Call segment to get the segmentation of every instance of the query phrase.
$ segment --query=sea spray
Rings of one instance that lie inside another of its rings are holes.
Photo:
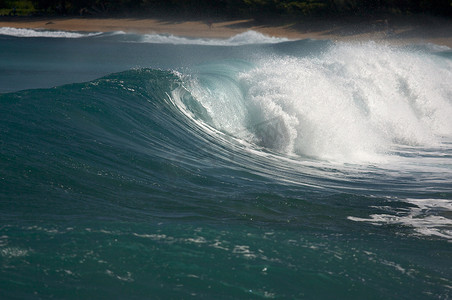
[[[227,67],[219,65],[210,65],[209,77],[197,82],[210,96],[200,96],[199,87],[195,89],[198,99],[206,108],[217,128],[231,132],[240,132],[243,127],[254,134],[253,140],[265,147],[279,151],[335,161],[375,161],[390,153],[394,145],[427,146],[439,145],[441,136],[452,136],[452,105],[451,101],[452,87],[447,83],[452,81],[452,61],[403,48],[369,42],[352,44],[338,43],[320,55],[304,57],[285,56],[279,57],[265,57],[256,60],[248,70],[229,72],[227,76],[221,75]],[[267,126],[254,126],[265,121]]]

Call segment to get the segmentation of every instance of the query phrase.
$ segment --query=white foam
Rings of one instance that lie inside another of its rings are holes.
[[[322,158],[327,160],[343,162],[381,161],[389,153],[394,145],[421,146],[439,145],[441,136],[452,136],[452,62],[446,59],[413,51],[370,42],[360,44],[338,43],[323,54],[316,57],[267,57],[258,62],[256,68],[241,75],[241,85],[244,89],[244,96],[254,121],[277,120],[277,122],[270,122],[267,130],[255,131],[264,146],[283,151]]]
[[[59,38],[78,38],[94,36],[103,34],[99,32],[91,33],[84,33],[65,31],[56,31],[37,29],[16,28],[6,27],[0,27],[0,35],[5,35],[19,37],[36,37]]]
[[[235,46],[251,44],[264,44],[279,43],[283,42],[290,41],[286,38],[271,37],[255,31],[248,31],[226,39],[195,38],[184,37],[172,35],[162,34],[147,34],[143,35],[141,41],[146,43],[167,44],[195,45],[226,46]]]
[[[452,50],[450,47],[444,45],[440,45],[431,43],[427,43],[423,45],[429,50],[433,52],[437,52],[450,51]]]
[[[4,248],[0,249],[0,255],[5,258],[9,258],[18,257],[28,256],[30,251],[25,249],[23,249],[16,247],[6,247],[8,248]]]
[[[361,218],[350,216],[347,219],[358,222],[367,222],[375,225],[392,224],[397,224],[412,227],[417,234],[428,236],[435,236],[447,239],[452,241],[452,219],[442,215],[442,214],[446,215],[452,213],[452,200],[444,199],[405,199],[404,201],[414,205],[413,207],[391,211],[393,214],[373,214],[368,217],[370,218]]]

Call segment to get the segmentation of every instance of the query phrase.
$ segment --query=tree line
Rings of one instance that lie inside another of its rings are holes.
[[[426,13],[440,15],[452,16],[452,0],[21,0],[17,1],[5,0],[0,0],[0,8],[19,6],[24,3],[31,3],[34,9],[39,12],[58,14],[105,14],[105,15],[126,13],[133,14],[152,14],[157,15],[161,13],[178,15],[183,14],[218,17],[223,16],[229,17],[290,16],[312,16],[363,15],[381,12],[398,14],[413,13]]]

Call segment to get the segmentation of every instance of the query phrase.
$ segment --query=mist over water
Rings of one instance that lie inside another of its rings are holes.
[[[196,298],[371,299],[447,299],[451,297],[452,185],[452,50],[434,45],[396,46],[378,42],[343,42],[278,39],[252,31],[227,39],[201,39],[161,35],[138,35],[119,32],[95,34],[0,28],[0,40],[0,142],[0,298],[146,298],[167,299]]]

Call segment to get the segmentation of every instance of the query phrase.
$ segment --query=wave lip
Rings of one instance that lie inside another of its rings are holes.
[[[66,31],[51,30],[37,29],[19,28],[5,27],[0,27],[0,35],[3,35],[19,37],[35,37],[58,38],[79,38],[95,36],[102,34],[101,32],[85,33]]]

